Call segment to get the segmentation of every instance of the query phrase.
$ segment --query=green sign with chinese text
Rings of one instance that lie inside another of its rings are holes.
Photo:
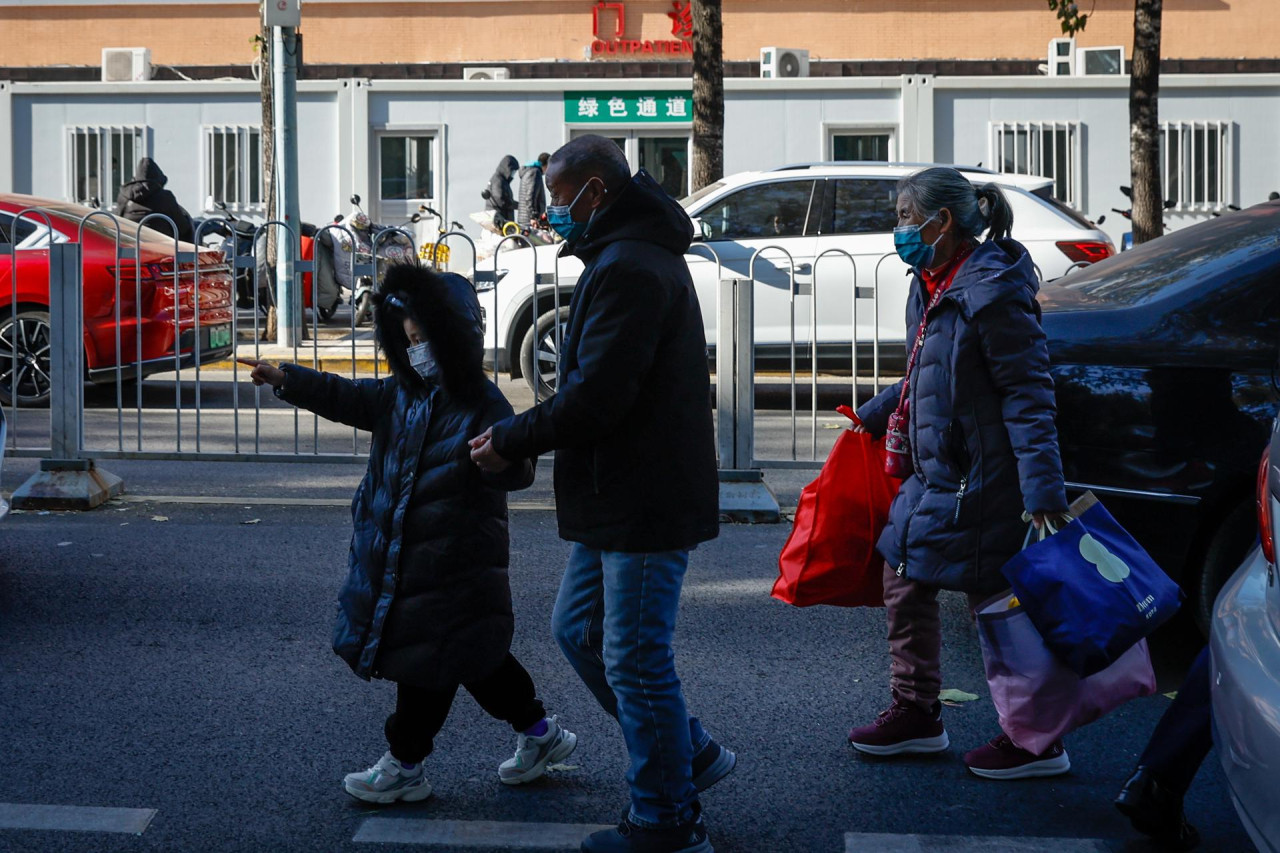
[[[615,93],[605,92],[565,92],[565,122],[575,124],[632,124],[655,123],[691,123],[693,111],[691,91],[628,91]]]

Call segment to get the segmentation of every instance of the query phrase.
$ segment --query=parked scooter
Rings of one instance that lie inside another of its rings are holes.
[[[1126,251],[1133,248],[1133,232],[1129,231],[1122,235],[1120,251]],[[1132,207],[1125,209],[1111,208],[1112,212],[1118,213],[1127,220],[1132,221]],[[1172,199],[1163,201],[1163,209],[1169,210],[1177,206],[1177,201]],[[1119,189],[1123,195],[1132,200],[1132,191],[1130,187],[1121,185]],[[1106,215],[1098,217],[1097,225],[1105,223]],[[1168,230],[1168,223],[1164,222],[1164,228]]]
[[[346,288],[357,326],[363,324],[372,317],[372,296],[375,283],[370,275],[353,275],[353,265],[373,264],[373,248],[376,243],[379,279],[383,276],[389,264],[412,258],[415,250],[412,241],[395,227],[373,224],[360,205],[360,195],[351,195],[353,210],[345,219],[341,213],[332,222],[346,224],[346,230],[327,228],[317,238],[317,288],[325,293],[336,289]],[[417,222],[421,215],[415,214],[406,224]]]

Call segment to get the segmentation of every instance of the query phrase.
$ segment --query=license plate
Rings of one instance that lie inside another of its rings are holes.
[[[211,327],[209,331],[209,349],[218,349],[231,346],[232,340],[232,333],[230,324]]]

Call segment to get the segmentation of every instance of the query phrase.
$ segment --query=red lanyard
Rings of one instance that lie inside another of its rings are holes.
[[[908,398],[911,378],[917,359],[925,338],[929,313],[936,307],[944,293],[948,290],[960,268],[972,250],[972,245],[966,242],[957,252],[951,263],[951,267],[943,280],[938,283],[922,317],[908,361],[907,370],[896,412],[901,419],[906,413],[906,403]]]

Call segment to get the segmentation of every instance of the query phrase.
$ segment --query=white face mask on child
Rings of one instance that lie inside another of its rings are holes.
[[[437,365],[428,342],[423,342],[407,348],[407,355],[412,368],[424,379],[428,379],[434,376],[437,370]]]

